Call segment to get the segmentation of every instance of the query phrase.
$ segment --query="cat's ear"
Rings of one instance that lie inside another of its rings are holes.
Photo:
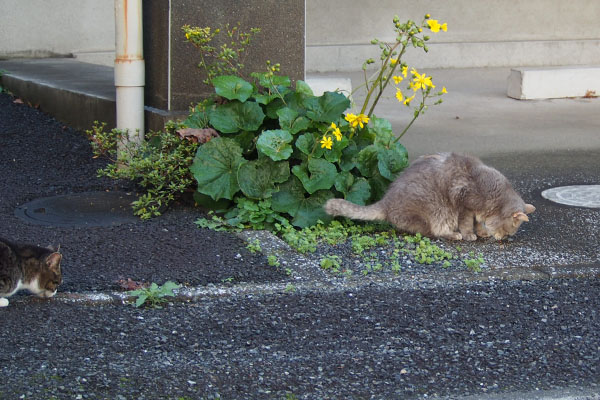
[[[59,253],[55,252],[51,254],[46,258],[46,263],[50,269],[56,272],[60,270],[60,264],[62,257],[63,256]]]
[[[525,204],[525,213],[528,214],[532,213],[537,209],[531,204]]]
[[[513,219],[513,225],[516,226],[521,222],[529,222],[529,218],[527,216],[524,212],[518,211],[520,212],[516,212],[512,215]]]

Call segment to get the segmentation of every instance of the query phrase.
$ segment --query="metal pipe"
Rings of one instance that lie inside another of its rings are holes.
[[[144,101],[145,67],[143,55],[142,0],[115,0],[116,55],[114,72],[115,76],[116,96],[116,111],[117,129],[127,132],[127,140],[131,143],[142,143],[144,136]]]

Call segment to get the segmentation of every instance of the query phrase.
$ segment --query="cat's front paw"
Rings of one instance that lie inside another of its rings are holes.
[[[0,307],[5,307],[9,305],[9,303],[8,299],[4,298],[0,298]]]
[[[467,233],[462,235],[462,239],[466,241],[473,241],[477,240],[477,235],[474,233]]]

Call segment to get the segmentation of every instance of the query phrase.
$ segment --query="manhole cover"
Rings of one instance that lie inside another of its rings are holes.
[[[565,205],[592,208],[600,208],[600,185],[574,185],[572,186],[567,186],[557,187],[545,190],[541,193],[542,197],[557,203]]]
[[[133,194],[121,192],[88,192],[82,193],[43,198],[37,199],[16,208],[15,215],[28,222],[38,224],[61,227],[113,226],[125,223],[131,223],[139,220],[132,214],[131,203],[137,199]]]

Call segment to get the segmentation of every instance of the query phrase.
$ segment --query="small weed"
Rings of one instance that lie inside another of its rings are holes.
[[[296,288],[293,284],[289,283],[291,284],[286,285],[285,289],[283,290],[287,293],[291,293],[295,292]]]
[[[324,270],[334,274],[338,274],[340,272],[341,266],[341,257],[340,257],[336,255],[327,255],[321,259],[320,264],[321,268]]]
[[[233,277],[230,277],[222,279],[222,283],[231,283],[233,282],[235,278]]]
[[[149,287],[136,290],[130,292],[131,296],[137,297],[135,304],[136,307],[140,307],[147,303],[148,307],[159,309],[163,307],[160,305],[168,300],[164,297],[173,297],[174,295],[173,290],[180,288],[182,286],[171,281],[168,281],[159,287],[156,283],[152,283]]]
[[[268,265],[274,267],[279,267],[280,265],[280,263],[276,255],[270,255],[267,257]]]
[[[474,272],[481,272],[481,267],[485,262],[482,255],[480,253],[479,256],[475,257],[474,252],[470,251],[469,256],[471,258],[466,258],[463,260],[468,269],[469,269]]]
[[[254,240],[248,243],[246,247],[250,252],[254,254],[258,252],[261,252],[262,250],[260,243],[261,242],[257,239],[254,239]]]

